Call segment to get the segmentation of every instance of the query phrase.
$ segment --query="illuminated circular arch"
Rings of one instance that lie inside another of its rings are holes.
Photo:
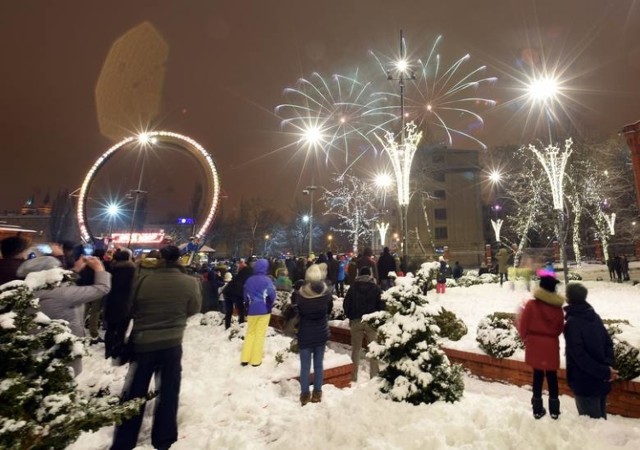
[[[76,214],[82,239],[86,242],[91,242],[93,238],[88,223],[86,212],[87,195],[89,192],[98,171],[115,153],[124,148],[129,144],[136,141],[143,145],[154,145],[158,143],[171,143],[186,151],[197,159],[200,164],[205,168],[207,186],[204,192],[205,205],[208,205],[208,211],[203,224],[195,234],[195,238],[203,238],[212,224],[219,201],[220,189],[220,183],[218,173],[212,157],[199,143],[187,136],[167,131],[154,131],[126,138],[113,146],[100,156],[87,173],[80,189]]]

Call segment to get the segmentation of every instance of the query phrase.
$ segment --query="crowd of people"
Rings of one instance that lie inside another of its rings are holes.
[[[300,404],[322,402],[323,361],[329,330],[328,322],[335,296],[344,298],[344,312],[349,321],[353,362],[352,381],[357,383],[362,347],[376,339],[376,331],[363,319],[365,315],[385,309],[382,292],[393,286],[395,277],[403,275],[399,261],[387,248],[375,259],[370,248],[351,258],[328,253],[307,258],[261,259],[216,262],[189,268],[180,263],[184,252],[171,244],[135,260],[130,249],[124,248],[109,252],[96,250],[89,256],[83,247],[66,243],[50,245],[48,254],[39,253],[20,237],[10,237],[0,241],[0,284],[25,277],[34,272],[56,268],[68,269],[75,273],[76,282],[35,293],[45,314],[52,318],[66,320],[75,336],[84,337],[87,327],[93,342],[101,342],[100,321],[104,329],[105,356],[118,364],[130,363],[122,397],[122,401],[146,395],[153,375],[160,376],[159,399],[154,414],[152,441],[154,448],[167,449],[178,439],[177,417],[181,380],[182,340],[188,317],[199,312],[218,311],[224,314],[224,328],[230,328],[234,314],[240,323],[248,322],[239,362],[243,366],[261,366],[265,339],[277,291],[289,291],[296,319],[296,333],[300,362]],[[549,414],[556,420],[561,412],[558,397],[559,337],[564,331],[567,348],[567,377],[580,414],[606,418],[606,397],[617,374],[613,367],[612,343],[599,317],[586,301],[587,289],[573,282],[567,286],[565,316],[562,309],[566,299],[555,292],[558,282],[553,271],[544,269],[538,272],[540,282],[518,318],[518,329],[526,348],[526,361],[533,369],[533,415],[537,420],[546,414],[542,398],[542,386],[546,378],[549,395]],[[112,449],[133,449],[143,420],[139,415],[116,426]],[[452,274],[455,279],[463,275],[463,268],[457,261],[452,268],[441,256],[436,287],[444,292],[444,277]],[[498,253],[500,282],[507,281],[506,258]],[[378,374],[378,362],[370,359],[370,376]],[[81,366],[79,358],[72,367],[76,376]],[[311,366],[315,370],[312,391],[310,378]]]

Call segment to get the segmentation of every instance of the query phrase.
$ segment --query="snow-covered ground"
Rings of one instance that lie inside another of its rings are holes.
[[[299,382],[287,378],[297,375],[298,359],[294,354],[282,364],[276,365],[275,354],[288,346],[289,339],[272,332],[268,335],[263,364],[256,368],[239,366],[240,339],[230,340],[222,326],[200,326],[200,315],[190,321],[185,335],[183,365],[183,380],[179,418],[179,440],[171,449],[346,449],[359,448],[382,449],[593,449],[640,449],[640,420],[610,415],[608,421],[579,417],[571,397],[561,397],[562,416],[556,422],[547,416],[537,422],[531,415],[529,390],[499,383],[482,382],[471,377],[465,377],[465,393],[460,402],[417,406],[385,400],[378,392],[375,380],[367,380],[367,363],[362,363],[358,385],[343,390],[324,385],[322,403],[299,407]],[[429,293],[429,299],[456,313],[469,326],[469,334],[449,347],[479,352],[475,339],[476,327],[481,318],[495,311],[515,311],[520,303],[530,296],[522,284],[513,286],[492,284],[467,288],[451,288],[444,294]],[[627,319],[635,326],[640,326],[640,287],[606,282],[587,281],[589,301],[603,318]],[[99,345],[91,348],[78,382],[86,389],[109,386],[112,393],[120,393],[126,369],[113,367],[103,357],[103,348]],[[95,433],[85,433],[70,448],[76,450],[109,448],[113,428],[105,428]],[[325,359],[325,367],[349,361],[347,348],[332,343]],[[150,449],[151,408],[147,408],[146,416],[139,439],[140,449]],[[513,357],[522,359],[523,355],[518,353]]]

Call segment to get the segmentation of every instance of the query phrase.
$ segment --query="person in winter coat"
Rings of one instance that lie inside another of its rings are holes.
[[[452,272],[453,279],[457,281],[463,274],[463,267],[458,263],[460,262],[456,261],[453,267]]]
[[[230,282],[224,287],[222,292],[225,300],[225,329],[227,329],[231,326],[231,322],[234,306],[235,306],[237,310],[239,323],[244,323],[245,319],[244,292],[244,284],[248,278],[252,275],[253,271],[252,267],[244,265],[238,272],[236,276],[232,278]]]
[[[613,342],[600,317],[586,300],[588,291],[581,283],[569,283],[566,289],[567,305],[564,309],[566,314],[564,333],[566,344],[566,364],[567,382],[573,392],[578,413],[593,418],[607,418],[606,409],[607,396],[611,389],[611,382],[618,378],[618,372],[613,368],[614,362]]]
[[[502,248],[496,253],[496,258],[498,265],[498,272],[500,276],[500,284],[502,287],[503,281],[508,281],[508,262],[510,256],[506,248]]]
[[[28,243],[24,238],[16,236],[11,236],[0,241],[0,252],[3,256],[0,260],[0,285],[19,278],[16,275],[17,270],[25,260],[23,256],[28,247]]]
[[[346,271],[347,263],[344,256],[340,256],[338,263],[337,283],[336,285],[336,295],[339,297],[344,298],[344,288],[346,276]]]
[[[358,258],[356,262],[356,266],[359,274],[360,269],[364,267],[369,267],[371,274],[376,282],[379,280],[379,276],[376,262],[373,257],[373,253],[371,247],[365,247],[363,252]]]
[[[322,396],[323,372],[323,360],[326,343],[329,338],[328,318],[333,305],[331,288],[326,284],[326,265],[322,263],[311,265],[307,270],[305,276],[305,282],[299,290],[297,296],[297,304],[299,319],[297,337],[300,359],[300,383],[301,387],[300,400],[302,407],[310,401],[314,403],[321,402]],[[310,371],[312,359],[314,371],[314,385],[312,395],[310,391]]]
[[[255,367],[259,366],[262,362],[264,342],[270,319],[271,311],[276,295],[274,284],[271,277],[267,276],[269,264],[266,259],[259,259],[254,263],[253,270],[253,274],[247,280],[244,285],[244,298],[248,319],[248,325],[242,350],[241,357],[241,364],[244,366],[250,364]]]
[[[105,338],[105,358],[119,358],[124,356],[125,346],[125,335],[130,321],[131,307],[131,297],[133,284],[136,276],[136,267],[131,258],[131,251],[127,249],[116,251],[109,269],[112,277],[112,286],[110,291],[104,300],[104,308],[103,313],[106,327]]]
[[[85,304],[105,295],[111,290],[111,274],[105,271],[103,264],[98,258],[84,256],[77,260],[74,266],[74,272],[79,273],[85,266],[91,268],[95,272],[94,284],[85,286],[69,285],[63,285],[50,289],[38,290],[34,292],[34,296],[38,298],[42,312],[52,319],[61,319],[67,321],[72,333],[80,338],[85,336],[84,322],[85,314]],[[60,260],[52,256],[42,256],[24,261],[17,271],[17,276],[24,278],[30,273],[62,267]],[[81,358],[77,358],[72,365],[76,377],[82,370]]]
[[[396,264],[394,257],[390,253],[389,247],[384,247],[383,252],[380,257],[377,263],[377,271],[379,275],[379,280],[382,290],[387,290],[391,285],[391,279],[388,273],[397,271]]]
[[[187,318],[201,311],[202,289],[198,278],[184,273],[178,261],[180,257],[180,249],[173,245],[167,245],[160,250],[161,257],[153,271],[138,279],[134,288],[133,303],[134,326],[130,338],[133,344],[133,354],[121,397],[122,402],[147,395],[151,378],[156,380],[155,389],[160,392],[156,400],[151,435],[151,443],[155,449],[168,449],[178,440],[178,424],[177,417],[179,405],[182,374],[182,344]],[[111,450],[129,450],[135,447],[144,415],[145,404],[142,405],[140,414],[122,422],[115,429]]]
[[[352,350],[351,357],[353,364],[352,377],[352,381],[356,382],[358,378],[358,370],[363,338],[365,336],[367,345],[376,340],[376,330],[367,323],[362,322],[362,316],[368,314],[378,311],[384,310],[385,305],[381,298],[381,290],[371,275],[371,269],[365,266],[361,268],[354,284],[347,292],[344,302],[344,307],[345,315],[349,320],[351,335],[351,344]],[[378,372],[378,362],[374,359],[370,359],[370,377],[374,377]]]
[[[533,291],[534,298],[526,303],[518,321],[518,331],[525,345],[525,362],[533,368],[533,390],[532,405],[534,418],[539,419],[546,414],[542,399],[542,385],[546,376],[549,395],[549,413],[553,419],[557,419],[560,413],[560,409],[557,373],[560,364],[559,349],[559,335],[563,332],[564,320],[562,309],[564,298],[555,292],[558,281],[553,273],[541,270],[538,274],[540,278],[539,287]]]
[[[339,263],[338,261],[330,251],[326,253],[327,260],[326,265],[327,263],[327,282],[331,284],[330,289],[331,287],[332,291],[336,288],[339,268]]]
[[[357,258],[352,256],[349,261],[346,268],[347,274],[347,284],[352,287],[355,282],[355,280],[358,275],[357,260],[360,256],[359,254]]]

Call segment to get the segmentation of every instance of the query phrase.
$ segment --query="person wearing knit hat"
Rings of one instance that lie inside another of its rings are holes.
[[[533,368],[533,396],[531,400],[534,418],[539,419],[546,414],[542,399],[542,386],[546,377],[549,396],[549,413],[554,420],[560,416],[560,409],[557,373],[560,364],[559,347],[559,335],[563,332],[564,318],[562,309],[565,299],[556,293],[556,287],[559,282],[556,278],[554,273],[547,271],[539,271],[538,275],[540,279],[539,286],[533,291],[534,298],[528,301],[519,316],[518,325],[518,331],[525,346],[525,362]]]
[[[600,317],[586,300],[588,291],[582,284],[573,282],[567,285],[566,292],[568,306],[564,308],[566,315],[564,334],[566,345],[566,361],[567,381],[574,394],[575,402],[579,415],[585,415],[594,418],[607,418],[606,409],[607,396],[611,389],[611,382],[618,378],[618,372],[613,368],[614,362],[613,342]]]
[[[325,347],[329,337],[328,318],[331,312],[333,304],[332,289],[326,284],[327,272],[327,267],[325,263],[309,265],[305,273],[305,282],[300,288],[296,296],[296,300],[299,318],[297,338],[300,360],[300,384],[301,388],[300,399],[302,407],[310,401],[314,403],[322,402],[323,362]],[[313,393],[310,393],[310,370],[313,359],[314,374]]]

